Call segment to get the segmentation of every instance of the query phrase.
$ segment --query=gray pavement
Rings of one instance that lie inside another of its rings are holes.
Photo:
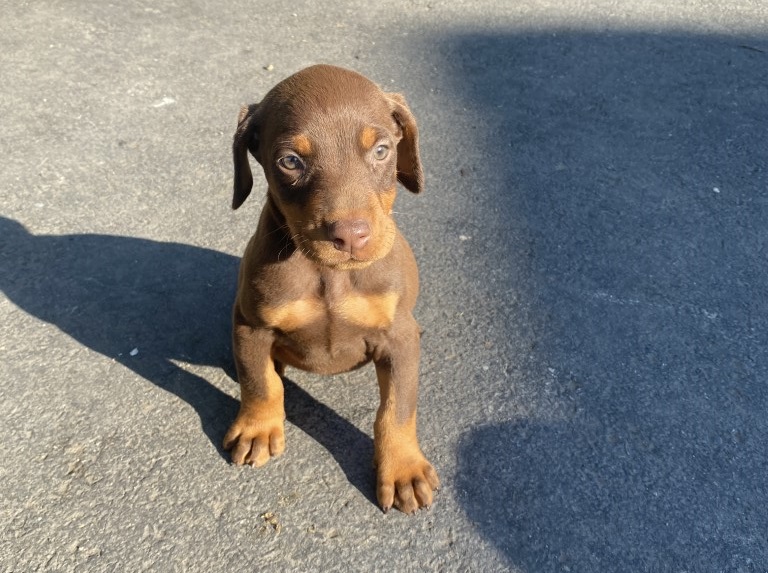
[[[585,571],[768,572],[768,263],[768,6],[763,2],[496,1],[384,0],[377,2],[4,2],[0,30],[0,398],[0,571]],[[230,211],[230,143],[239,104],[256,101],[280,78],[317,61],[351,67],[406,95],[421,125],[427,192],[416,197],[401,193],[395,210],[420,262],[423,288],[417,315],[424,333],[419,428],[423,447],[444,482],[433,508],[411,517],[377,510],[370,459],[377,390],[371,368],[329,379],[288,371],[287,454],[259,470],[232,467],[218,445],[237,409],[228,328],[237,262],[259,214],[264,184],[238,212]]]

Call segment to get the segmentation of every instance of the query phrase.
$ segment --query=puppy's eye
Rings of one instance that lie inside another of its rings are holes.
[[[379,144],[381,145],[376,146],[373,151],[373,155],[375,159],[381,161],[387,158],[389,154],[390,150],[388,146],[384,144]]]
[[[297,156],[292,154],[288,154],[279,158],[277,162],[282,169],[287,172],[293,172],[305,169],[304,168],[304,165],[301,159]]]

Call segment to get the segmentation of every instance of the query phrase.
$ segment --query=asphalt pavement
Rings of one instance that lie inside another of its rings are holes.
[[[750,2],[403,0],[316,2],[4,2],[0,27],[0,478],[0,572],[262,571],[619,572],[767,572],[768,564],[768,3]],[[265,190],[260,180],[243,208],[231,211],[231,140],[240,104],[258,101],[274,83],[297,70],[320,61],[352,68],[406,97],[420,124],[427,191],[417,197],[401,191],[396,217],[420,264],[422,289],[416,315],[423,329],[419,416],[420,443],[443,481],[433,507],[410,517],[375,504],[371,430],[379,396],[372,367],[331,378],[286,372],[287,453],[260,469],[233,467],[219,444],[238,407],[228,331],[238,260],[257,221]]]

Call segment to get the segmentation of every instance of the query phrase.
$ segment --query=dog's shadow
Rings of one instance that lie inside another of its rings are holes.
[[[225,431],[237,412],[238,401],[200,377],[176,365],[174,361],[222,368],[230,377],[235,378],[230,343],[231,307],[234,298],[239,257],[189,245],[118,236],[89,234],[54,236],[30,234],[19,222],[0,216],[0,287],[11,301],[26,312],[57,327],[87,347],[126,366],[140,376],[187,402],[198,413],[203,431],[226,460],[229,455],[220,448]],[[370,463],[373,450],[372,439],[291,381],[284,377],[287,419],[320,443],[333,455],[351,483],[374,502],[374,480]]]

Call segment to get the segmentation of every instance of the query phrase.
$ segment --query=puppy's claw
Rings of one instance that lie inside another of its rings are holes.
[[[272,420],[239,415],[227,433],[223,441],[224,449],[231,450],[232,463],[239,466],[245,464],[254,467],[259,467],[265,464],[272,457],[276,457],[283,453],[285,445],[283,422],[283,417],[276,417]]]
[[[412,515],[422,508],[430,508],[433,502],[433,489],[440,483],[435,471],[429,462],[421,456],[420,459],[413,460],[400,466],[385,468],[380,463],[377,493],[379,503],[385,513],[394,507],[406,514]]]

